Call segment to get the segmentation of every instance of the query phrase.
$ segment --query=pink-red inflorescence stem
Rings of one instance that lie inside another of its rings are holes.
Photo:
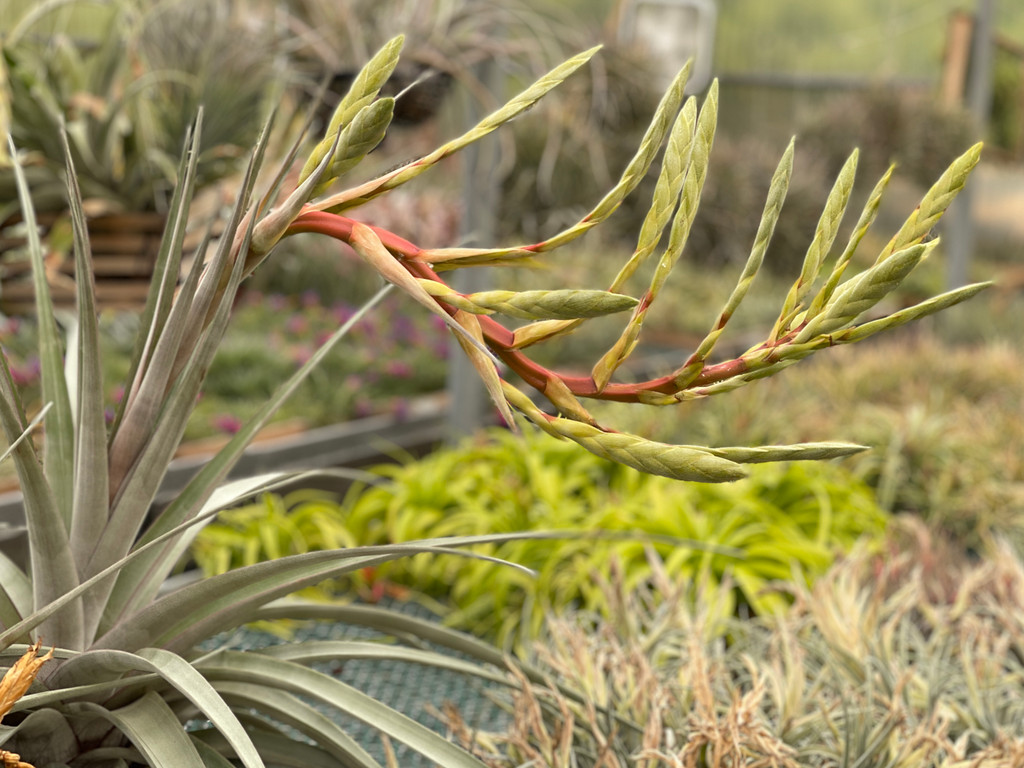
[[[479,319],[487,346],[513,371],[532,387],[543,392],[549,380],[558,379],[576,396],[620,402],[639,402],[642,392],[672,394],[677,390],[673,374],[637,383],[620,384],[612,383],[600,391],[592,377],[563,374],[540,365],[513,347],[513,332],[491,317],[481,315]],[[285,234],[317,233],[348,243],[351,237],[354,220],[338,214],[322,211],[306,211],[297,216]],[[407,271],[417,278],[433,280],[445,284],[441,277],[426,263],[413,259],[423,250],[409,241],[385,229],[368,225]],[[704,368],[700,375],[691,383],[690,387],[703,387],[743,373],[749,369],[748,362],[741,357]],[[456,310],[438,298],[437,303],[454,317]]]

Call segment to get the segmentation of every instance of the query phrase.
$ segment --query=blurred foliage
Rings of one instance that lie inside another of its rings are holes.
[[[284,0],[280,4],[296,37],[292,44],[294,56],[302,63],[318,62],[325,72],[340,73],[358,69],[387,41],[400,34],[406,36],[402,66],[412,66],[420,71],[432,69],[459,78],[472,77],[471,67],[495,57],[511,69],[529,73],[551,64],[542,60],[579,39],[560,3],[525,0],[419,0],[413,4],[405,0],[350,0],[340,3],[329,0]],[[577,18],[576,29],[600,22],[596,14],[585,14],[582,20]],[[410,72],[399,70],[401,76]]]
[[[822,158],[826,175],[835,177],[853,146],[860,149],[861,171],[871,178],[877,178],[893,163],[897,164],[900,175],[925,188],[973,141],[976,131],[967,111],[945,108],[930,94],[890,88],[877,87],[861,92],[854,92],[835,100],[799,132],[801,146]]]
[[[407,398],[441,389],[446,375],[447,336],[437,322],[413,310],[397,311],[392,300],[390,311],[386,306],[352,330],[353,345],[331,354],[280,411],[275,421],[297,421],[306,426],[320,426],[378,413],[404,414]],[[310,290],[295,297],[249,290],[236,309],[234,320],[209,370],[201,396],[184,436],[190,440],[232,432],[273,394],[274,390],[319,347],[326,335],[354,313],[355,306],[341,302],[324,303]],[[14,377],[21,386],[27,408],[33,413],[40,405],[40,365],[34,350],[37,344],[35,322],[6,317],[0,330],[0,339]],[[138,325],[136,316],[123,313],[105,313],[101,321],[104,371],[109,417],[124,392],[112,382],[122,381],[127,374]]]
[[[693,404],[687,419],[674,422],[654,414],[617,410],[615,417],[655,439],[696,441],[713,445],[730,444],[740,437],[754,444],[782,439],[795,442],[822,431],[834,432],[873,449],[843,461],[844,466],[876,489],[879,502],[888,512],[917,514],[942,535],[952,537],[961,550],[988,551],[996,540],[1004,537],[1024,547],[1024,421],[1021,417],[1020,391],[1024,391],[1024,356],[1018,343],[1005,341],[978,345],[950,346],[928,332],[902,334],[887,341],[839,351],[827,361],[803,366],[799,376],[786,375],[752,386],[744,401],[716,402],[714,398]]]
[[[1021,57],[1019,51],[1013,53],[997,47],[995,51],[990,137],[995,146],[1010,152],[1019,160],[1024,158],[1024,61]]]
[[[856,3],[821,3],[816,0],[789,0],[767,3],[756,0],[722,0],[718,4],[718,26],[715,51],[716,70],[722,72],[786,72],[842,74],[873,76],[935,77],[942,57],[947,20],[951,12],[965,6],[960,0],[862,0]],[[996,3],[996,28],[1003,34],[1024,41],[1024,7],[1017,2]]]
[[[521,437],[497,430],[416,461],[376,468],[380,481],[371,488],[354,487],[340,504],[301,495],[293,498],[266,497],[263,503],[226,512],[198,535],[192,553],[207,575],[290,553],[319,549],[338,542],[351,546],[480,533],[554,532],[554,538],[524,538],[474,550],[537,570],[537,577],[483,559],[415,557],[366,572],[357,587],[370,597],[391,591],[404,596],[410,588],[455,605],[451,623],[509,644],[515,637],[533,637],[540,628],[546,612],[578,606],[604,613],[608,608],[595,581],[612,557],[621,561],[627,583],[634,586],[649,579],[648,547],[665,559],[667,571],[694,584],[731,579],[736,588],[724,595],[720,609],[772,613],[787,603],[773,586],[777,582],[813,580],[860,537],[878,538],[886,521],[867,488],[837,467],[820,462],[755,467],[749,479],[726,485],[686,484],[646,475],[595,457],[577,446],[531,433]]]

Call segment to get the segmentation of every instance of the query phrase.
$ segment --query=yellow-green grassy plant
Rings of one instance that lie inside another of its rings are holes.
[[[605,593],[594,586],[593,577],[617,559],[629,584],[641,583],[651,575],[644,548],[653,547],[674,577],[717,585],[724,580],[735,587],[722,593],[722,611],[770,614],[785,607],[787,600],[772,584],[798,578],[812,582],[859,539],[878,540],[887,522],[868,488],[841,469],[819,462],[757,467],[749,477],[732,484],[682,484],[599,459],[577,446],[538,435],[517,436],[495,429],[418,460],[378,467],[338,502],[305,492],[287,496],[267,495],[261,502],[227,511],[198,534],[190,552],[207,576],[298,552],[439,537],[523,531],[561,533],[560,538],[527,539],[482,547],[473,550],[533,568],[535,577],[503,568],[491,561],[419,557],[387,564],[320,588],[315,597],[344,600],[354,588],[367,600],[387,596],[430,600],[450,625],[495,639],[500,646],[528,643],[541,629],[545,614],[578,607],[606,614]]]

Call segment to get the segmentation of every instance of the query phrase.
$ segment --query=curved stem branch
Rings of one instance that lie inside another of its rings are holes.
[[[551,381],[557,379],[575,396],[619,402],[640,402],[642,392],[670,394],[677,390],[672,374],[637,383],[611,383],[603,389],[598,388],[592,377],[567,375],[544,367],[513,347],[513,332],[491,317],[480,315],[479,320],[487,346],[514,372],[532,387],[544,392]],[[348,243],[351,237],[354,220],[341,215],[322,211],[309,210],[300,214],[287,229],[285,236],[302,233],[317,233]],[[445,283],[426,262],[413,260],[424,250],[391,231],[368,224],[382,243],[413,276]],[[706,367],[690,385],[695,388],[706,386],[746,372],[750,366],[742,357],[728,361]],[[453,316],[457,310],[438,298],[439,305]]]

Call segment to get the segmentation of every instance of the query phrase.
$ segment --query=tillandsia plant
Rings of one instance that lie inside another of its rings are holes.
[[[219,241],[203,243],[200,264],[178,285],[187,215],[197,177],[201,114],[187,141],[125,394],[109,427],[105,420],[89,242],[72,152],[65,146],[77,281],[77,320],[65,357],[53,310],[30,193],[18,163],[14,162],[37,294],[45,435],[40,459],[10,371],[0,364],[0,418],[21,483],[30,551],[28,572],[0,555],[0,648],[14,659],[39,640],[56,649],[27,695],[15,702],[0,735],[1,747],[38,766],[125,766],[134,761],[154,766],[379,765],[336,722],[308,703],[310,699],[351,714],[443,765],[480,767],[480,762],[438,735],[306,664],[325,658],[398,657],[499,677],[484,667],[406,647],[340,643],[286,645],[266,652],[200,651],[199,643],[221,632],[258,619],[327,617],[367,623],[471,650],[484,661],[502,664],[501,652],[435,626],[355,607],[274,602],[304,587],[401,556],[502,539],[500,534],[301,554],[240,569],[160,594],[198,526],[226,506],[283,481],[283,473],[223,483],[251,437],[360,316],[342,326],[265,404],[167,507],[150,520],[150,508],[228,322],[238,286],[285,237],[311,231],[348,243],[373,270],[445,320],[466,349],[509,423],[513,406],[551,434],[576,440],[592,451],[650,472],[683,479],[725,481],[743,475],[742,463],[844,455],[858,447],[832,443],[762,448],[708,448],[664,445],[603,429],[579,403],[580,396],[668,405],[733,389],[777,371],[823,347],[852,342],[963,300],[982,286],[963,288],[885,318],[855,323],[935,247],[921,242],[963,183],[980,152],[976,147],[952,166],[868,271],[840,283],[854,248],[872,220],[885,180],[879,185],[843,254],[820,288],[815,289],[849,194],[855,158],[847,164],[825,209],[805,264],[767,341],[733,361],[708,363],[716,342],[754,277],[784,195],[793,150],[782,159],[749,265],[707,339],[673,374],[632,385],[612,381],[613,373],[633,349],[645,316],[685,244],[707,166],[718,100],[713,86],[699,112],[694,99],[683,104],[684,71],[666,94],[641,147],[612,191],[580,223],[544,242],[513,248],[423,250],[393,233],[347,218],[345,212],[405,183],[517,116],[587,62],[595,50],[570,58],[464,134],[422,158],[341,192],[333,188],[384,137],[395,101],[378,93],[397,63],[402,39],[386,44],[357,78],[289,191],[287,169],[255,190],[269,134],[260,138]],[[457,293],[439,275],[458,266],[525,263],[579,237],[609,217],[650,167],[667,137],[654,203],[635,252],[609,291],[570,291]],[[526,347],[567,333],[588,317],[633,310],[623,335],[588,377],[567,376],[530,362]],[[498,360],[544,394],[563,415],[549,417],[499,374]],[[667,228],[653,283],[640,299],[621,293],[627,279],[656,252]],[[488,316],[496,311],[531,321],[513,332]]]
[[[980,157],[981,145],[975,145],[948,168],[868,269],[843,281],[854,253],[874,219],[893,168],[877,183],[840,256],[825,270],[852,191],[858,153],[847,160],[827,200],[801,269],[766,340],[735,359],[711,363],[715,347],[757,274],[783,204],[793,162],[792,142],[777,167],[752,250],[735,288],[697,349],[671,373],[642,382],[617,383],[613,375],[635,349],[646,317],[686,245],[706,175],[717,119],[717,83],[711,86],[699,111],[695,97],[682,102],[688,67],[681,72],[666,93],[639,148],[613,189],[578,223],[541,242],[501,248],[421,248],[393,233],[349,219],[345,212],[415,178],[445,158],[521,113],[590,58],[592,50],[570,59],[460,137],[424,157],[357,186],[313,199],[327,187],[316,170],[327,164],[322,176],[331,178],[348,170],[383,133],[393,106],[390,98],[373,99],[383,78],[396,65],[398,40],[382,49],[339,106],[326,135],[307,162],[295,193],[257,228],[249,258],[255,263],[280,238],[298,232],[317,232],[348,243],[369,266],[448,322],[477,368],[502,414],[511,424],[511,405],[551,435],[574,440],[593,452],[648,472],[687,480],[726,481],[743,477],[742,463],[835,457],[861,450],[857,445],[821,443],[751,448],[668,446],[602,428],[580,402],[581,398],[660,405],[672,405],[737,389],[753,380],[769,376],[826,347],[856,342],[963,301],[987,286],[983,283],[965,286],[887,315],[859,322],[935,249],[938,240],[924,240],[956,195]],[[526,264],[573,241],[610,217],[646,174],[667,140],[656,188],[635,249],[607,291],[563,290],[461,294],[444,282],[443,272],[463,267]],[[625,311],[633,312],[622,333],[587,376],[570,375],[541,366],[526,354],[529,347],[570,333],[589,318]],[[560,416],[549,416],[499,374],[498,361],[549,400]],[[639,298],[622,293],[631,277],[650,260],[656,260],[650,285]],[[489,316],[498,313],[529,322],[512,330]]]

